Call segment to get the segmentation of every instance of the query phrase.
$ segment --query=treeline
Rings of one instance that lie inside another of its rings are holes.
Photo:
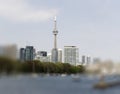
[[[83,73],[85,71],[84,67],[81,65],[77,66],[73,66],[67,63],[57,63],[45,62],[41,62],[36,60],[31,62],[30,61],[22,62],[13,60],[6,58],[0,57],[0,73],[5,73],[9,74],[12,73],[33,73],[31,72],[40,73],[57,73],[61,74],[64,73],[68,74]]]

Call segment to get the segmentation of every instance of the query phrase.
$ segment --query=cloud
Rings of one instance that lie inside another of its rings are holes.
[[[28,2],[25,2],[25,0],[0,0],[0,17],[4,18],[5,19],[13,21],[26,22],[31,22],[29,21],[36,22],[43,21],[48,19],[56,15],[57,15],[58,11],[55,9],[36,9],[32,6],[30,6]]]

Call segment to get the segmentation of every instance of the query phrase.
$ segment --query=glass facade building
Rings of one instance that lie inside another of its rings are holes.
[[[35,56],[35,50],[33,46],[26,46],[26,48],[21,48],[20,51],[20,61],[33,61]]]
[[[34,47],[32,46],[26,46],[25,53],[25,60],[28,61],[32,61],[34,58]]]

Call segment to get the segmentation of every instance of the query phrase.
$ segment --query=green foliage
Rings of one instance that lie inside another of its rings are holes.
[[[57,73],[59,74],[64,73],[68,74],[83,73],[85,71],[84,67],[81,65],[77,66],[73,66],[67,63],[57,63],[45,62],[41,62],[37,60],[31,61],[22,62],[16,61],[6,58],[0,57],[0,72],[3,73],[1,72],[10,73],[16,72],[29,73],[35,72],[38,73]]]

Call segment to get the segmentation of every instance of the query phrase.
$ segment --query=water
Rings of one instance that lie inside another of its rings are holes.
[[[80,78],[80,80],[75,81],[72,76],[67,76],[63,77],[59,76],[36,76],[34,77],[30,75],[20,75],[16,76],[7,76],[9,77],[4,76],[0,77],[0,94],[119,94],[120,90],[120,86],[108,88],[108,89],[101,90],[97,90],[93,88],[93,85],[98,82],[98,77],[90,77],[85,75],[81,75]],[[118,80],[120,79],[119,75],[118,77],[110,76],[111,77],[106,77],[106,81]]]

